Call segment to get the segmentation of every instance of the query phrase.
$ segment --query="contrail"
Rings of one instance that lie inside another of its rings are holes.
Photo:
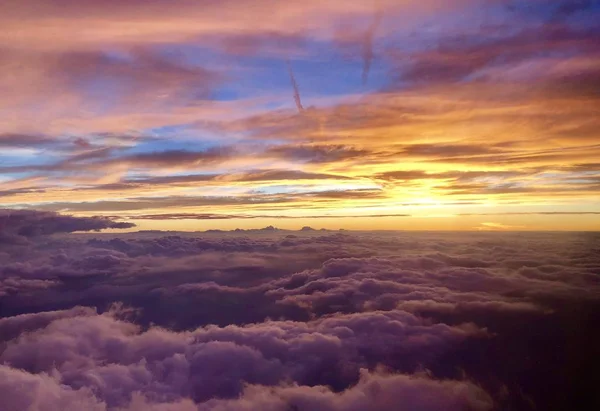
[[[286,59],[286,63],[287,65],[290,78],[294,91],[294,100],[298,110],[301,114],[304,110],[301,100],[298,85],[296,81],[292,67],[290,62],[289,59]]]
[[[373,47],[373,41],[375,33],[382,20],[382,15],[381,10],[375,14],[373,21],[367,30],[364,37],[363,46],[363,61],[362,82],[364,86],[368,80],[369,73],[374,56]]]

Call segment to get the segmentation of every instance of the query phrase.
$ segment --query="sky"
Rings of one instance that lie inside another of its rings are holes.
[[[137,225],[128,229],[195,230],[263,227],[269,225],[295,229],[308,225],[320,228],[439,230],[600,230],[600,216],[600,2],[593,0],[379,0],[375,1],[339,0],[126,0],[4,0],[0,12],[0,208],[51,211],[85,218],[99,214]]]

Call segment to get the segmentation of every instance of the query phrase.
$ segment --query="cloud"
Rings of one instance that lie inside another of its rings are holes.
[[[33,0],[8,2],[0,16],[0,187],[1,206],[19,208],[0,212],[0,396],[12,409],[170,410],[512,409],[585,409],[596,390],[589,375],[599,344],[600,298],[597,219],[600,165],[598,84],[600,68],[598,9],[595,1],[377,1],[332,0],[116,1]],[[406,231],[281,230],[274,227],[333,226]],[[577,232],[511,232],[534,228],[589,231]],[[202,232],[146,230],[166,227]],[[130,228],[139,223],[140,232],[113,232]],[[472,230],[464,233],[438,232],[452,228]]]
[[[275,156],[313,163],[327,163],[356,158],[363,156],[368,152],[363,150],[349,146],[338,145],[326,146],[322,145],[308,146],[293,146],[276,146],[269,149],[267,153]]]
[[[145,188],[149,188],[154,189],[159,186],[170,187],[194,187],[200,182],[207,184],[219,185],[226,183],[254,183],[288,181],[297,182],[315,180],[352,180],[351,177],[336,174],[318,173],[296,170],[266,169],[268,170],[250,170],[246,172],[239,173],[219,174],[199,174],[179,175],[159,177],[145,177],[128,179],[124,179],[117,183],[99,184],[85,186],[75,189],[81,191],[91,190],[112,191],[123,191],[125,190],[134,191]],[[13,190],[7,191],[5,195],[11,195],[26,191]],[[201,162],[200,157],[196,157],[197,162]],[[175,163],[179,166],[181,162]]]
[[[48,235],[56,233],[69,233],[77,231],[97,231],[110,228],[121,229],[134,227],[135,225],[131,223],[114,221],[110,219],[102,217],[76,217],[49,212],[29,210],[17,210],[3,209],[0,214],[0,227],[2,227],[2,235],[5,236],[18,235],[16,236],[31,237],[41,235]]]
[[[407,409],[488,409],[512,406],[519,410],[525,394],[537,405],[566,404],[576,393],[557,377],[580,378],[577,369],[569,368],[570,352],[550,348],[567,341],[587,356],[584,341],[598,341],[593,322],[582,323],[584,317],[593,319],[599,292],[596,276],[600,267],[593,245],[599,239],[592,233],[524,233],[490,232],[452,233],[287,231],[274,229],[194,233],[149,232],[32,237],[15,252],[0,253],[0,367],[2,395],[16,405],[44,402],[50,411],[83,405],[103,409],[218,409],[347,409],[352,406],[397,409],[390,396],[401,396]],[[554,383],[561,398],[537,389]],[[530,344],[536,337],[550,349],[537,351]]]
[[[265,218],[288,219],[311,219],[352,218],[377,218],[400,217],[409,217],[409,214],[372,214],[350,215],[319,215],[299,216],[279,215],[275,216],[238,214],[231,215],[219,214],[205,214],[181,213],[179,214],[158,214],[142,215],[136,216],[136,219],[161,220],[176,220],[185,219],[208,220],[237,219],[260,219]]]
[[[53,411],[64,410],[73,411],[82,407],[91,411],[105,411],[107,407],[97,401],[92,392],[88,389],[73,390],[62,385],[52,376],[45,374],[34,375],[17,369],[13,369],[0,364],[0,392],[3,398],[3,405],[7,410],[28,409],[37,409],[41,411]]]
[[[386,196],[382,192],[382,190],[372,189],[358,189],[354,190],[336,190],[322,191],[310,193],[306,194],[317,198],[331,198],[335,199],[354,198],[380,198]]]
[[[91,316],[96,314],[96,311],[87,307],[75,307],[68,310],[48,312],[25,314],[0,319],[0,334],[3,342],[11,340],[26,332],[31,332],[38,329],[44,328],[52,322],[58,319],[65,318],[69,318],[81,316]]]
[[[0,101],[0,106],[7,110],[7,132],[15,134],[48,134],[53,121],[78,121],[96,126],[85,127],[87,132],[95,133],[109,131],[101,125],[103,118],[133,117],[156,110],[186,101],[191,103],[208,99],[212,90],[222,81],[221,74],[185,61],[181,56],[171,55],[167,57],[144,45],[127,45],[109,51],[110,46],[95,48],[40,51],[4,44],[0,61],[1,85],[7,90]],[[31,127],[15,116],[34,112],[29,104],[37,104],[46,109],[38,118],[48,127]],[[120,128],[119,133],[131,132],[134,128]],[[64,30],[56,30],[55,35],[64,35]],[[49,141],[39,141],[38,144],[49,145]],[[53,132],[51,138],[59,140]]]
[[[0,191],[0,197],[5,197],[22,194],[40,194],[46,192],[44,191],[46,190],[42,189],[22,188],[24,189],[16,189],[4,190]]]
[[[180,334],[154,328],[142,333],[135,325],[116,320],[108,315],[57,319],[43,329],[25,335],[7,346],[1,356],[3,362],[13,367],[35,373],[45,372],[60,375],[63,385],[88,387],[110,407],[126,405],[131,392],[137,391],[154,398],[173,399],[190,397],[196,402],[202,403],[214,398],[235,398],[243,394],[245,384],[276,386],[289,379],[303,383],[313,380],[313,385],[328,366],[356,368],[363,361],[355,352],[366,350],[369,332],[384,338],[396,335],[395,342],[364,355],[384,356],[388,353],[405,351],[417,356],[420,350],[432,350],[444,340],[461,339],[476,331],[472,329],[436,327],[426,330],[418,326],[419,321],[410,314],[378,313],[328,319],[314,323],[271,322],[247,327],[210,327]],[[425,335],[418,341],[400,324]],[[426,395],[415,395],[413,402],[428,401]],[[490,402],[481,391],[483,407],[489,407]],[[32,352],[48,352],[32,360]],[[347,378],[358,378],[358,367]],[[171,370],[162,374],[161,369]]]
[[[257,34],[272,33],[283,37],[299,33],[309,33],[316,37],[324,37],[325,33],[314,30],[334,18],[340,18],[345,12],[354,15],[372,15],[372,6],[356,2],[349,4],[335,0],[328,0],[321,2],[312,0],[302,4],[295,2],[284,4],[270,0],[243,0],[235,2],[236,7],[232,9],[231,4],[217,5],[205,1],[198,3],[191,3],[185,0],[179,0],[174,2],[154,1],[152,7],[138,15],[136,6],[144,3],[136,1],[129,4],[111,7],[95,2],[89,2],[82,5],[69,2],[69,12],[65,13],[64,8],[47,0],[37,0],[26,7],[22,6],[8,6],[2,20],[10,22],[27,17],[29,21],[38,21],[45,16],[51,16],[60,22],[69,21],[71,25],[63,28],[55,35],[56,45],[35,44],[35,41],[47,35],[47,28],[42,27],[26,36],[21,34],[13,40],[18,45],[40,49],[75,48],[110,43],[122,44],[139,43],[154,43],[161,40],[170,42],[181,41],[201,35],[208,37],[219,35],[239,35],[246,33],[252,40]],[[400,4],[390,0],[378,1],[380,9],[396,14],[403,9],[406,14],[426,13],[436,2],[427,1],[416,4]],[[99,32],[95,30],[103,19],[115,15],[119,16],[121,21],[112,22],[104,31]],[[85,36],[78,38],[68,37],[76,29],[82,27],[85,23],[94,30]],[[123,31],[125,26],[122,22],[139,25],[141,33]],[[214,20],[226,15],[230,18],[227,23],[215,27]],[[155,24],[160,21],[160,17],[166,18],[169,23],[168,28]],[[272,12],[272,19],[266,22],[259,20],[264,19],[266,9]],[[11,25],[11,33],[17,29]]]
[[[230,178],[234,181],[254,182],[263,181],[300,180],[326,180],[330,179],[335,180],[347,180],[352,178],[346,176],[321,173],[314,173],[297,170],[258,170],[238,175],[234,175],[230,177],[227,177],[223,180],[229,180]]]
[[[50,146],[61,143],[60,142],[48,136],[29,134],[22,134],[4,133],[0,135],[0,147],[7,148],[39,147]]]
[[[588,28],[574,29],[565,21],[566,15],[553,22],[543,19],[543,13],[538,13],[535,24],[521,22],[521,27],[507,23],[501,27],[482,27],[477,36],[485,36],[485,41],[477,41],[473,36],[460,32],[442,39],[437,46],[429,50],[421,51],[401,60],[401,62],[409,61],[401,77],[412,84],[429,84],[457,82],[464,79],[484,81],[489,80],[489,76],[497,75],[506,80],[502,74],[495,71],[498,67],[508,68],[510,64],[517,65],[523,61],[534,60],[541,49],[558,53],[565,53],[569,50],[583,52],[596,50],[592,40],[598,36],[597,30]],[[545,76],[540,76],[537,81],[543,80]],[[512,25],[517,30],[509,30]],[[528,74],[525,68],[522,74]],[[523,15],[516,15],[517,20]],[[590,4],[588,9],[593,12]]]
[[[194,152],[183,150],[176,150],[160,152],[136,154],[116,159],[119,163],[129,163],[136,167],[146,167],[148,168],[174,165],[184,163],[190,163],[192,164],[217,162],[231,155],[231,150],[219,148],[217,149],[212,149],[200,152]]]
[[[132,197],[119,200],[104,200],[85,202],[55,202],[36,205],[18,204],[23,208],[33,208],[46,211],[107,213],[173,208],[192,207],[199,208],[219,206],[244,206],[242,217],[251,208],[259,211],[273,205],[283,205],[297,202],[312,201],[311,205],[305,208],[318,208],[318,201],[325,202],[347,199],[364,200],[386,197],[381,189],[343,189],[308,191],[303,190],[295,193],[283,193],[267,194],[260,192],[249,192],[245,195],[229,196],[207,196],[177,195],[162,197]],[[112,228],[119,228],[117,225]]]
[[[200,165],[215,164],[231,158],[233,154],[233,150],[229,148],[214,148],[203,151],[172,150],[116,156],[112,155],[114,150],[105,148],[86,151],[67,158],[57,163],[51,164],[8,167],[3,168],[6,172],[33,171],[58,172],[77,170],[84,171],[109,169],[114,166],[121,167],[128,167],[134,169],[150,169],[162,167],[166,168],[179,167],[183,165],[191,167]]]
[[[361,379],[357,386],[338,394],[325,387],[312,387],[284,386],[274,388],[256,385],[247,385],[241,398],[230,400],[212,400],[198,407],[189,399],[178,400],[167,402],[155,402],[139,393],[134,393],[127,405],[117,408],[108,407],[120,411],[139,411],[143,410],[160,411],[213,411],[267,409],[275,411],[283,411],[291,408],[299,410],[319,409],[331,411],[340,410],[386,410],[413,409],[417,408],[425,410],[489,410],[493,406],[490,398],[478,387],[469,383],[460,383],[431,380],[425,377],[412,378],[407,376],[372,374],[366,371],[361,374]],[[74,410],[84,407],[88,410],[103,411],[107,410],[107,404],[97,399],[89,389],[83,388],[76,390],[66,387],[54,376],[43,374],[33,375],[25,372],[0,365],[0,388],[6,405],[12,409],[23,409],[35,405],[42,411]],[[402,399],[402,408],[398,408],[398,396]]]
[[[357,385],[341,393],[334,393],[325,387],[287,387],[271,389],[253,386],[248,387],[243,397],[239,400],[213,401],[216,410],[249,410],[258,408],[277,410],[298,409],[349,410],[408,410],[412,409],[433,410],[443,409],[452,410],[466,409],[479,410],[491,409],[492,403],[487,395],[471,384],[442,381],[433,381],[423,377],[412,378],[404,375],[391,375],[372,374],[364,371]]]
[[[381,12],[377,12],[374,17],[373,21],[366,31],[364,35],[363,52],[363,62],[362,81],[363,85],[367,83],[370,70],[373,58],[374,58],[373,45],[374,36],[377,29],[381,22],[382,16]]]
[[[294,101],[298,110],[299,113],[301,113],[305,110],[302,104],[298,85],[292,68],[291,64],[288,59],[287,61],[286,59],[286,63],[288,71],[294,92]]]
[[[36,209],[56,211],[103,212],[114,212],[132,210],[138,210],[173,207],[243,205],[283,203],[291,201],[290,196],[253,196],[237,197],[231,196],[223,197],[201,196],[203,197],[189,196],[178,196],[177,195],[164,197],[140,197],[128,198],[121,200],[111,200],[88,202],[55,202],[36,206]]]
[[[258,194],[280,190],[292,194],[286,204],[295,210],[306,208],[305,191],[344,191],[352,185],[379,184],[392,205],[416,203],[424,197],[443,207],[459,200],[506,205],[519,201],[529,205],[593,202],[598,183],[589,176],[582,182],[582,171],[596,172],[592,158],[598,157],[597,124],[598,31],[592,23],[598,11],[591,2],[498,2],[493,4],[477,2],[381,1],[376,5],[335,0],[279,3],[271,0],[241,0],[222,5],[185,1],[156,1],[140,15],[130,3],[109,8],[96,2],[60,7],[54,2],[37,0],[26,6],[10,5],[1,18],[6,35],[0,38],[4,115],[0,143],[6,149],[0,157],[3,189],[0,193],[4,207],[39,206],[54,210],[99,211],[147,209],[137,199],[195,196],[202,208],[207,197],[228,196],[242,198],[251,184]],[[282,62],[289,57],[299,80],[302,75],[302,94],[316,103],[298,115],[289,97],[289,83]],[[348,206],[359,208],[372,205],[347,197],[318,205],[331,211]],[[218,214],[212,210],[187,210],[195,205],[172,198],[174,213]],[[368,90],[346,80],[362,68],[363,80],[370,76]],[[237,214],[239,204],[222,204],[221,214]],[[484,181],[486,176],[451,176],[451,173],[487,173],[497,181]],[[374,37],[377,37],[378,72],[372,71]],[[293,187],[274,187],[277,181],[294,182]],[[22,32],[23,21],[35,29]]]

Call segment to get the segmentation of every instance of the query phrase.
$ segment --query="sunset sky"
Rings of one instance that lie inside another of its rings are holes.
[[[443,230],[600,230],[600,2],[593,0],[369,0],[126,0],[2,0],[0,12],[0,208],[53,211],[80,216],[104,215],[135,223],[138,229],[191,230],[276,227],[297,229],[308,224],[316,228]]]

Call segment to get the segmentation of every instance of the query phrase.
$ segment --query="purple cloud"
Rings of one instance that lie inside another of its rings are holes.
[[[98,231],[103,229],[112,228],[122,229],[134,227],[134,223],[118,222],[107,218],[99,217],[77,217],[65,215],[61,215],[53,212],[45,212],[30,210],[12,210],[6,209],[0,211],[0,226],[2,230],[1,234],[4,236],[9,235],[16,235],[25,237],[29,237],[59,233],[69,233],[77,231]]]
[[[272,229],[193,233],[142,232],[114,234],[94,233],[54,236],[32,236],[20,245],[0,248],[0,394],[12,408],[44,403],[45,410],[54,411],[81,406],[102,410],[197,410],[270,409],[277,410],[408,409],[447,410],[509,408],[524,410],[532,401],[541,408],[572,403],[573,398],[587,398],[562,380],[583,378],[577,367],[593,352],[589,342],[599,341],[595,323],[600,298],[598,236],[592,233],[448,233],[287,231]],[[43,221],[48,215],[36,213],[26,221]],[[559,387],[554,395],[543,388],[549,385]],[[556,349],[567,344],[577,350]]]

